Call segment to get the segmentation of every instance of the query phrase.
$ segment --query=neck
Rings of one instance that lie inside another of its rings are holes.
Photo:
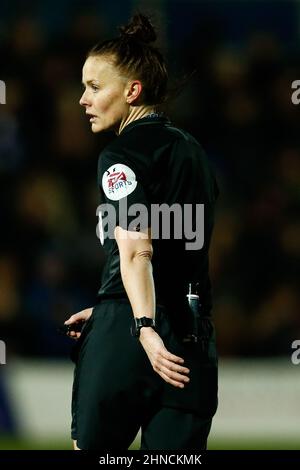
[[[122,120],[119,129],[117,133],[120,134],[125,127],[132,122],[138,119],[140,119],[153,112],[155,112],[154,111],[153,107],[149,106],[141,106],[133,107],[131,106],[129,110],[129,114],[124,118]]]

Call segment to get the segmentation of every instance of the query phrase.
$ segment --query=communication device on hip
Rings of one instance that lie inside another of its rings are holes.
[[[189,330],[183,340],[185,342],[191,342],[196,343],[199,339],[199,328],[201,313],[201,306],[199,297],[198,292],[198,283],[189,283],[188,295],[186,295],[189,308],[190,317],[188,322],[189,324],[188,330]]]

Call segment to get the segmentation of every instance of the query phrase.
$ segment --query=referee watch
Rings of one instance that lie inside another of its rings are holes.
[[[155,320],[152,318],[146,317],[142,317],[140,318],[134,318],[133,321],[131,328],[131,335],[137,338],[139,338],[140,334],[140,331],[142,327],[152,327],[155,331]]]

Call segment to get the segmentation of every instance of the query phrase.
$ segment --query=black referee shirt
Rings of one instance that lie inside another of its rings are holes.
[[[207,315],[211,309],[211,291],[208,270],[208,253],[213,224],[215,200],[219,194],[215,178],[206,155],[197,141],[186,132],[173,126],[166,117],[146,117],[132,122],[124,128],[118,137],[101,152],[98,164],[98,183],[102,196],[101,215],[99,219],[100,239],[108,258],[103,271],[101,287],[98,294],[101,298],[127,298],[120,274],[120,262],[117,244],[113,237],[114,228],[117,224],[128,230],[138,230],[146,226],[154,227],[153,252],[152,261],[157,303],[179,312],[183,304],[189,281],[199,282],[199,293],[202,306]],[[198,243],[191,239],[190,230],[197,231]],[[204,228],[200,215],[200,204],[204,205]],[[168,208],[176,207],[176,215],[167,216]],[[204,242],[199,249],[199,241],[204,235]],[[161,207],[164,207],[163,216],[159,216]],[[107,203],[107,211],[102,204]],[[198,213],[198,224],[195,222]]]

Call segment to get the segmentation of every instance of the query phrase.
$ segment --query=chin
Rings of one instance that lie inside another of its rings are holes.
[[[91,131],[94,133],[97,133],[102,131],[106,129],[102,126],[98,124],[93,123],[91,127]]]
[[[92,123],[91,129],[93,133],[96,133],[108,131],[112,129],[112,126],[106,125],[101,125],[97,123]]]

